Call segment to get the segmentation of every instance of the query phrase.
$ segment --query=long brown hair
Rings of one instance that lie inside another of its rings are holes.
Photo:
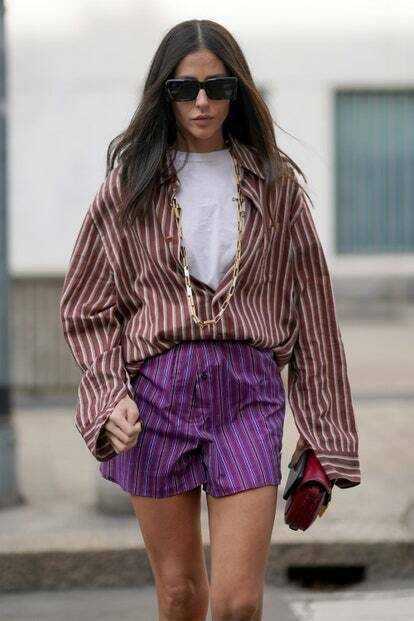
[[[118,214],[121,227],[125,226],[128,220],[132,223],[137,217],[143,220],[153,194],[158,176],[162,173],[168,148],[175,143],[177,127],[173,110],[165,95],[164,82],[174,75],[175,68],[185,56],[200,49],[208,49],[222,61],[229,75],[238,76],[238,98],[231,102],[229,112],[223,124],[223,135],[230,133],[243,143],[254,148],[260,156],[266,178],[266,191],[284,175],[288,175],[300,186],[298,179],[292,168],[300,174],[306,183],[306,177],[297,164],[277,146],[275,136],[272,116],[253,79],[242,50],[230,32],[217,22],[203,19],[193,19],[181,22],[167,32],[156,51],[149,68],[140,102],[127,128],[110,142],[107,153],[107,175],[116,165],[120,165],[121,204]],[[310,196],[303,189],[312,204]]]

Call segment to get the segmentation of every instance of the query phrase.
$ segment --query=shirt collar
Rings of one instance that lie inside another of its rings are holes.
[[[239,165],[250,172],[264,180],[266,179],[258,156],[254,148],[242,142],[233,135],[229,134],[230,147]],[[159,179],[159,184],[163,183],[171,177],[175,177],[176,171],[173,162],[167,157],[167,165],[166,169]]]

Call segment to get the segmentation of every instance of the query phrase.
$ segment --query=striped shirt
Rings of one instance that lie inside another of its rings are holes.
[[[173,163],[169,161],[165,176],[160,176],[145,220],[121,231],[114,216],[120,198],[119,165],[108,173],[86,212],[71,255],[62,290],[60,309],[64,338],[82,374],[78,392],[75,425],[93,456],[99,461],[107,461],[117,454],[103,431],[104,425],[119,400],[128,395],[132,398],[131,380],[146,359],[165,351],[183,340],[208,339],[233,339],[246,341],[257,348],[271,348],[280,371],[288,364],[287,395],[297,429],[312,447],[327,475],[340,487],[352,487],[361,483],[357,431],[344,348],[336,314],[331,277],[306,196],[301,188],[287,176],[272,188],[271,199],[275,225],[265,227],[265,178],[259,156],[253,148],[230,136],[232,150],[239,164],[241,193],[248,206],[242,236],[241,260],[236,288],[228,306],[218,323],[201,328],[191,318],[180,253],[179,235],[171,203],[172,196],[179,182]],[[201,320],[211,319],[217,314],[231,285],[234,266],[230,266],[215,290],[195,277],[191,278],[196,313]]]

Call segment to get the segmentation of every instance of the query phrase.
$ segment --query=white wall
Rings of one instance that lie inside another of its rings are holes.
[[[208,14],[194,14],[188,2],[101,2],[86,0],[80,3],[63,0],[57,5],[46,1],[15,0],[6,11],[9,53],[9,154],[10,262],[12,273],[64,273],[83,215],[104,177],[106,151],[109,141],[126,127],[138,101],[138,95],[149,63],[161,38],[171,26],[183,19],[204,17],[220,21],[232,31],[242,46],[256,81],[269,89],[271,111],[279,126],[294,138],[277,129],[279,144],[304,170],[316,208],[314,215],[324,246],[334,269],[347,271],[353,260],[333,261],[333,95],[336,88],[349,85],[404,86],[414,87],[414,10],[411,2],[346,2],[346,9],[333,2],[268,2],[264,0],[256,2],[257,11],[251,20],[251,7],[232,0],[225,7],[213,1]],[[400,257],[395,257],[394,268],[403,269]],[[368,263],[377,271],[380,264],[371,258]]]

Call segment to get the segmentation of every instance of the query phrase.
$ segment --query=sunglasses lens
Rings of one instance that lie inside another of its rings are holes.
[[[181,81],[177,80],[172,80],[168,82],[169,92],[172,98],[176,101],[189,101],[195,99],[197,94],[198,88],[197,82],[190,80],[185,80]]]
[[[221,78],[215,78],[209,79],[205,82],[206,94],[210,99],[221,100],[228,100],[236,98],[237,88],[237,79],[234,77],[225,77]],[[181,80],[175,79],[171,79],[167,81],[168,92],[174,101],[192,101],[197,97],[199,90],[199,84],[196,80],[186,79]]]
[[[208,97],[212,99],[223,100],[229,100],[235,97],[236,91],[236,82],[228,78],[217,78],[206,82],[207,89],[206,90]]]

